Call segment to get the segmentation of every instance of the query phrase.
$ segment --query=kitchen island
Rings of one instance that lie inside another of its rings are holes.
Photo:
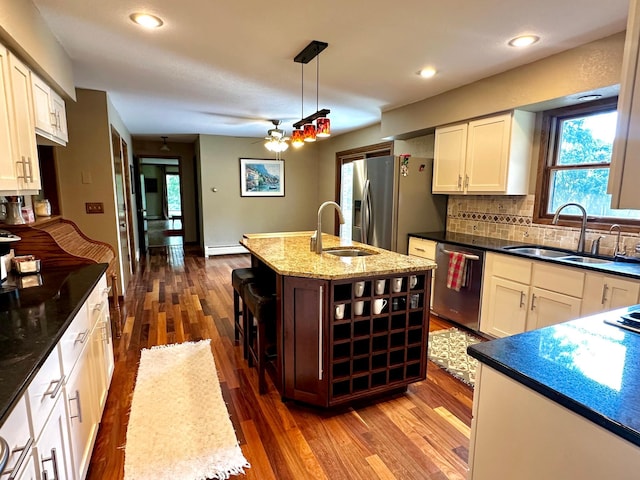
[[[430,261],[393,252],[323,234],[324,251],[318,254],[310,250],[311,231],[268,234],[246,234],[241,242],[251,253],[253,266],[262,268],[273,285],[277,300],[276,329],[277,357],[274,363],[274,382],[283,398],[325,407],[405,389],[408,384],[426,378],[427,348],[429,313],[430,277],[435,264]],[[365,256],[338,256],[328,252],[337,247],[352,247],[364,252]],[[373,307],[378,304],[379,312]]]
[[[469,354],[481,362],[475,387],[469,462],[471,471],[470,480],[491,480],[500,478],[584,480],[604,478],[618,480],[637,478],[640,467],[640,354],[640,333],[632,332],[607,324],[604,320],[614,320],[627,313],[640,310],[640,305],[599,314],[469,347]]]

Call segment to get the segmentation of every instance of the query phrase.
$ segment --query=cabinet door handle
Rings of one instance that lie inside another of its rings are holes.
[[[532,294],[531,309],[532,312],[535,308],[535,302],[536,298],[535,294]]]
[[[469,183],[469,178],[468,174],[465,174],[465,190],[468,189]]]
[[[421,252],[426,253],[426,250],[424,248],[416,247],[415,246],[415,250]]]
[[[323,315],[323,286],[320,286],[319,290],[318,323],[318,381],[323,379]]]
[[[53,399],[55,399],[63,384],[65,379],[65,375],[59,379],[51,381],[48,388],[44,393],[43,396],[47,396],[48,395]]]
[[[524,307],[525,303],[525,294],[522,290],[521,292],[520,299],[520,308]]]
[[[50,123],[52,127],[57,127],[57,121],[56,112],[54,111],[53,110],[50,114],[51,119]]]
[[[74,345],[77,343],[83,343],[85,342],[89,332],[88,328],[87,330],[83,331],[84,332],[79,333],[74,341]]]
[[[33,170],[32,161],[31,157],[27,157],[27,163],[29,170],[28,181],[27,179],[28,183],[33,183]]]
[[[21,156],[21,161],[15,163],[20,163],[22,167],[22,176],[18,175],[18,178],[22,178],[26,183],[27,179],[26,164],[25,156]]]
[[[41,462],[43,471],[43,480],[49,480],[48,473],[45,466],[45,462],[51,461],[53,468],[54,477],[50,480],[61,480],[59,477],[58,470],[56,453],[56,449],[52,447],[51,452],[51,456],[48,458],[42,458]]]
[[[609,286],[608,288],[608,284],[604,283],[601,301],[602,306],[603,304],[604,306],[607,299],[606,296]]]
[[[111,320],[109,319],[103,321],[102,330],[102,340],[108,345],[110,342],[110,336],[108,333],[108,324],[107,322]]]
[[[69,397],[68,402],[69,400],[69,408],[71,411],[71,403],[72,401],[76,401],[77,405],[77,415],[70,415],[70,419],[78,418],[80,423],[82,423],[83,422],[82,417],[82,411],[80,398],[80,394],[78,390],[75,391],[76,396],[74,397]]]
[[[459,191],[462,187],[462,175],[459,175],[458,177],[458,181],[457,186]]]
[[[10,469],[5,469],[1,474],[9,474],[8,480],[15,480],[21,468],[27,457],[30,453],[33,442],[33,439],[30,437],[24,447],[18,447],[12,450],[11,454],[15,454],[21,452],[20,456],[16,462],[15,466]]]

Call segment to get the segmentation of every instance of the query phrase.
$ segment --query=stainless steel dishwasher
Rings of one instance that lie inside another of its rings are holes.
[[[452,321],[472,330],[479,331],[481,288],[484,260],[484,251],[472,248],[443,243],[438,243],[436,249],[437,272],[435,278],[432,312],[437,315]],[[449,266],[450,252],[459,252],[464,254],[467,268],[464,285],[457,291],[447,287],[447,274]]]

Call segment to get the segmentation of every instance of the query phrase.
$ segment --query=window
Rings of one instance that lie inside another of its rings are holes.
[[[640,224],[640,210],[620,210],[611,208],[611,195],[607,194],[607,188],[613,142],[615,134],[617,117],[617,99],[607,99],[584,105],[568,107],[546,112],[543,117],[543,130],[541,150],[541,166],[539,170],[536,200],[536,221],[540,223],[549,223],[558,208],[568,202],[575,202],[584,206],[588,214],[590,226],[597,228],[599,223],[604,228],[613,223]],[[578,208],[573,207],[563,210],[563,215],[579,215]]]

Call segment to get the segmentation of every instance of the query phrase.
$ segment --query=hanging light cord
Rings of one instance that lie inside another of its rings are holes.
[[[304,118],[304,106],[303,108],[304,100],[304,63],[301,63],[301,118]]]
[[[316,69],[316,111],[320,110],[318,106],[319,104],[318,100],[319,96],[319,54],[317,54],[316,57],[316,64],[317,62]]]

